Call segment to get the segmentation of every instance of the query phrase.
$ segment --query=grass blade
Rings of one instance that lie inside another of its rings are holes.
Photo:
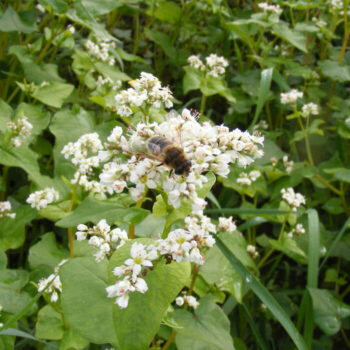
[[[273,72],[273,68],[267,68],[269,69],[264,69],[261,73],[261,77],[259,89],[258,100],[253,120],[250,125],[249,129],[250,131],[257,122],[258,118],[265,103],[267,99],[268,95],[270,91],[271,84]]]
[[[320,265],[320,271],[323,266],[324,266],[328,259],[330,255],[336,246],[339,241],[342,237],[346,230],[346,229],[350,227],[350,218],[348,218],[346,222],[344,224],[329,248],[327,252]]]
[[[276,300],[271,294],[254,275],[252,275],[240,261],[236,257],[228,248],[218,236],[216,236],[216,243],[218,247],[226,257],[256,295],[266,306],[290,336],[296,346],[300,350],[306,350],[308,349],[303,338],[294,325],[291,321],[288,315]]]

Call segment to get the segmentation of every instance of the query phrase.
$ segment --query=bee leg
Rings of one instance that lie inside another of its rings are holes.
[[[171,169],[169,173],[169,176],[170,178],[173,172],[173,169]]]
[[[156,166],[157,167],[159,167],[163,165],[163,163],[161,163]]]

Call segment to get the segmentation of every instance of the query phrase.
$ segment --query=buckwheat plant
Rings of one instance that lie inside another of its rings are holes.
[[[187,60],[190,66],[201,71],[206,72],[210,75],[217,77],[221,75],[225,74],[225,69],[228,65],[228,61],[223,57],[215,54],[211,54],[205,58],[206,63],[204,64],[200,58],[198,57],[200,56],[194,55],[190,56]]]
[[[10,131],[10,139],[14,147],[17,147],[21,146],[23,142],[31,133],[33,126],[28,120],[26,116],[22,115],[22,116],[18,118],[14,121],[11,121],[7,122],[7,126],[9,127]]]
[[[35,192],[30,194],[26,201],[27,203],[31,205],[32,208],[36,208],[38,210],[45,208],[51,203],[59,200],[59,193],[53,188],[45,188],[44,190],[38,191]]]
[[[8,201],[4,201],[0,202],[0,219],[4,217],[8,217],[12,219],[14,219],[16,217],[16,213],[11,213],[11,203]]]

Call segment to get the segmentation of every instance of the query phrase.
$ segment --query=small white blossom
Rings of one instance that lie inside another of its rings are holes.
[[[178,297],[175,299],[175,303],[179,306],[183,306],[184,304],[184,298],[182,297]]]
[[[191,67],[201,70],[202,71],[206,70],[205,69],[205,66],[199,57],[200,56],[194,55],[193,55],[189,57],[188,58],[187,60]]]
[[[265,12],[277,13],[278,14],[282,12],[282,10],[279,5],[269,5],[268,3],[264,2],[260,3],[259,2],[258,7],[259,7]]]
[[[303,92],[301,92],[295,89],[292,89],[292,90],[286,93],[281,93],[281,103],[284,104],[295,104],[298,98],[302,98],[303,96]]]
[[[229,218],[221,217],[219,218],[219,222],[218,229],[230,233],[234,232],[237,228],[237,227],[231,215]]]
[[[300,236],[305,233],[305,230],[302,224],[297,224],[288,234],[287,232],[288,237],[292,238],[294,236],[292,235],[296,235]]]
[[[184,297],[184,301],[191,307],[194,309],[195,309],[199,306],[199,302],[197,300],[194,296],[186,296],[186,294]]]
[[[18,147],[22,144],[24,139],[28,137],[31,133],[33,126],[23,114],[21,117],[17,118],[14,122],[12,121],[7,122],[7,126],[11,129],[11,140],[14,147]]]
[[[313,103],[309,103],[305,105],[303,105],[302,109],[302,113],[301,113],[303,117],[309,117],[311,115],[317,115],[319,114],[318,105],[317,105]]]
[[[253,245],[248,244],[246,249],[249,254],[250,254],[253,259],[257,258],[259,255],[258,251],[257,251],[255,246]]]
[[[286,171],[288,174],[292,172],[294,164],[294,161],[290,160],[289,162],[288,157],[289,156],[285,155],[282,160],[283,160],[283,164],[286,169]]]
[[[47,205],[55,201],[59,201],[59,193],[53,188],[45,188],[44,190],[38,191],[35,192],[30,194],[26,201],[27,203],[31,205],[32,208],[36,208],[38,210],[42,209],[47,207]]]
[[[91,56],[101,61],[106,62],[110,65],[114,65],[115,63],[115,59],[113,55],[111,54],[111,50],[115,48],[115,44],[114,42],[106,41],[100,38],[97,39],[98,43],[95,43],[91,40],[87,40],[84,45],[88,52],[90,56]]]
[[[284,187],[281,191],[282,197],[292,208],[293,211],[296,211],[297,208],[306,203],[305,201],[305,197],[299,193],[295,193],[293,189],[294,188],[290,188],[284,189]]]
[[[8,201],[2,201],[4,202],[0,202],[0,219],[4,217],[8,217],[14,219],[16,215],[15,213],[10,213],[11,209],[11,203]]]

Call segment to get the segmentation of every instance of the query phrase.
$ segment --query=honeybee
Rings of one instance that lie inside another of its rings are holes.
[[[171,169],[169,175],[170,177],[173,171],[178,175],[184,175],[188,176],[191,169],[191,160],[188,159],[182,147],[173,142],[166,138],[161,136],[155,136],[150,138],[147,142],[147,148],[151,154],[149,158],[160,161],[162,163],[159,165],[164,165]]]

